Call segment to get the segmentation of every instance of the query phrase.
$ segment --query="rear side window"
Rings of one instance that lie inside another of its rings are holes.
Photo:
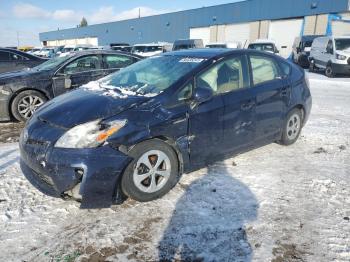
[[[5,62],[9,61],[10,55],[9,57],[9,52],[0,51],[0,61],[4,61],[2,62],[7,61]]]
[[[271,58],[263,56],[254,55],[250,55],[250,60],[252,68],[253,83],[256,85],[271,81],[276,79],[280,76],[278,68],[276,61]]]
[[[107,69],[118,68],[123,68],[128,66],[132,64],[133,62],[133,58],[128,56],[116,55],[106,55],[105,58],[106,67]]]

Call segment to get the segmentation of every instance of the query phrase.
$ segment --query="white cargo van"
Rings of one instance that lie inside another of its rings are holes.
[[[165,43],[161,42],[159,43],[139,44],[134,45],[131,51],[133,53],[139,55],[143,57],[149,57],[163,53],[168,52],[172,50],[172,45],[169,43]]]
[[[333,77],[339,74],[343,74],[350,75],[350,36],[335,37],[329,36],[331,37],[322,37],[316,38],[313,42],[311,49],[310,56],[310,72],[314,71],[318,69],[324,69],[327,77]]]

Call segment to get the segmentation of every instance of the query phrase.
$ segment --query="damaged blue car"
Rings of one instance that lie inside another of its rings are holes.
[[[53,99],[37,110],[28,122],[20,137],[21,168],[25,176],[37,189],[50,196],[81,201],[81,208],[104,208],[123,201],[127,197],[143,202],[160,198],[174,187],[182,174],[196,170],[221,159],[274,142],[289,146],[296,141],[309,116],[312,103],[308,80],[303,70],[281,58],[274,55],[253,50],[199,49],[167,53],[138,62],[114,74]]]

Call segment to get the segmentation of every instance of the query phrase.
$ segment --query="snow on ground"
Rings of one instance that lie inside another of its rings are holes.
[[[0,144],[0,261],[105,261],[156,261],[162,259],[212,261],[350,261],[350,102],[350,79],[328,79],[318,75],[310,74],[313,103],[312,115],[298,142],[289,147],[272,144],[218,163],[207,168],[183,176],[179,184],[164,198],[148,203],[139,203],[129,200],[123,205],[101,210],[80,210],[78,204],[48,197],[35,190],[23,177],[19,168],[17,144]]]

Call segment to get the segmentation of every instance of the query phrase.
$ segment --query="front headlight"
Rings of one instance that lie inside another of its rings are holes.
[[[125,120],[118,120],[106,123],[101,124],[100,120],[90,122],[76,126],[67,131],[60,139],[56,142],[55,147],[62,148],[93,148],[98,146],[102,144],[112,135],[120,130],[128,122]]]
[[[347,57],[343,55],[337,54],[336,55],[336,59],[339,60],[345,60]]]

